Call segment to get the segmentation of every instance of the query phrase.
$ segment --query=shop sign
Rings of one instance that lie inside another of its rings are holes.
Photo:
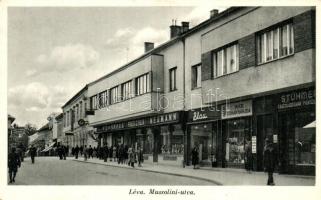
[[[141,126],[145,125],[145,120],[143,119],[138,119],[140,120],[135,120],[127,122],[127,126],[130,127],[134,127]]]
[[[273,143],[277,143],[278,141],[278,136],[279,135],[275,134],[273,136]]]
[[[154,116],[152,118],[151,116],[149,121],[151,125],[154,124],[164,123],[171,122],[178,120],[178,113],[176,112],[174,113],[170,113]]]
[[[177,156],[170,155],[166,155],[166,153],[163,157],[163,161],[164,160],[176,161],[177,160]]]
[[[205,107],[207,108],[203,108],[191,111],[190,113],[189,111],[189,121],[198,121],[210,119],[219,119],[220,117],[220,112],[216,110],[213,108]]]
[[[278,104],[277,106],[279,110],[285,109],[288,108],[303,107],[301,106],[315,105],[315,89],[304,89],[306,90],[294,91],[290,92],[281,94],[278,99]]]
[[[252,146],[252,153],[256,153],[257,145],[256,141],[257,143],[256,136],[252,136],[252,142],[251,140]]]
[[[238,117],[251,116],[252,114],[252,101],[250,100],[246,101],[245,101],[234,103],[223,104],[221,107],[221,115],[222,119],[236,118]]]

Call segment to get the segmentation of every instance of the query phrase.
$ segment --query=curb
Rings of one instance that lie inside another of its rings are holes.
[[[135,168],[119,166],[105,164],[103,163],[99,163],[87,161],[77,160],[73,159],[72,161],[80,162],[85,163],[101,165],[106,166],[121,168],[129,169],[134,170],[136,170],[148,172],[161,174],[170,175],[176,176],[183,177],[191,178],[200,180],[205,181],[216,184],[216,185],[220,186],[224,185],[222,183],[214,180],[200,177],[188,175],[181,174],[168,172],[156,171],[147,169],[139,168]]]

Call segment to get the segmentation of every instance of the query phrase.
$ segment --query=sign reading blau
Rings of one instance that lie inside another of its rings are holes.
[[[246,100],[248,101],[243,101],[234,103],[224,104],[221,107],[221,118],[224,119],[234,118],[238,117],[251,116],[252,114],[252,101],[250,100]]]

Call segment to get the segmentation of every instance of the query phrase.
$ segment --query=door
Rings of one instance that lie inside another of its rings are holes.
[[[272,140],[273,140],[273,115],[271,114],[267,115],[261,115],[257,116],[257,159],[257,170],[259,171],[263,171],[264,167],[263,159],[263,155],[265,143],[265,139],[268,138]]]

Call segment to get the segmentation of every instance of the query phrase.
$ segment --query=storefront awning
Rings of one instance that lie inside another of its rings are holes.
[[[303,127],[304,128],[316,128],[316,121],[314,121],[310,123]]]
[[[52,143],[47,147],[43,150],[42,151],[42,152],[46,152],[53,148],[56,143],[57,142],[54,142]]]

